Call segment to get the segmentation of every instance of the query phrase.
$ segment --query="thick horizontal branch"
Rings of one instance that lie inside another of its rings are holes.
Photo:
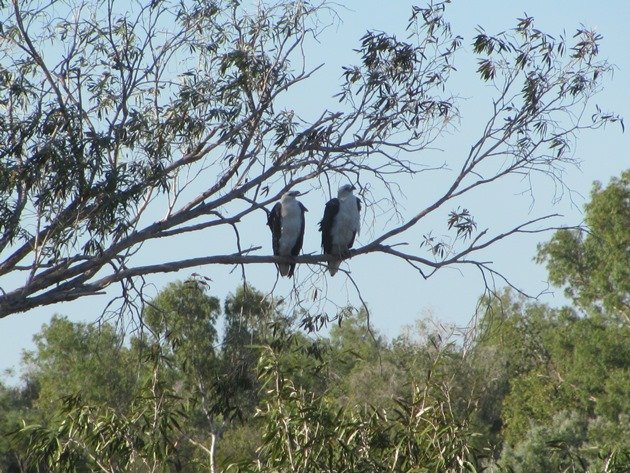
[[[124,268],[90,283],[83,277],[74,284],[70,281],[51,289],[34,294],[19,290],[0,296],[0,318],[18,312],[23,312],[39,306],[74,300],[81,297],[100,293],[111,284],[136,277],[159,273],[175,272],[187,268],[212,265],[236,265],[292,263],[314,265],[321,265],[334,260],[343,260],[364,254],[379,252],[391,255],[406,261],[418,269],[416,263],[432,269],[431,274],[442,267],[457,264],[479,263],[464,258],[468,255],[516,233],[535,233],[557,229],[557,227],[529,230],[525,227],[556,216],[548,215],[524,223],[508,231],[495,236],[482,243],[478,243],[478,238],[473,241],[470,246],[447,259],[440,261],[430,260],[417,255],[403,252],[395,249],[391,246],[381,244],[379,239],[362,247],[351,250],[342,256],[335,256],[320,254],[312,254],[288,257],[269,255],[253,255],[247,254],[261,249],[261,247],[255,247],[233,254],[208,256],[130,268]],[[58,271],[57,277],[65,280],[74,275],[74,268],[68,266],[65,271]]]
[[[328,255],[303,255],[296,257],[287,257],[268,255],[251,255],[245,254],[262,248],[256,247],[234,254],[209,256],[151,265],[122,269],[91,283],[86,283],[64,289],[57,287],[35,295],[28,296],[20,289],[0,296],[0,319],[13,313],[23,312],[39,306],[74,300],[85,295],[98,294],[110,285],[126,279],[158,273],[176,272],[183,269],[200,266],[217,265],[266,264],[281,263],[291,263],[320,265],[339,258]],[[356,250],[352,250],[340,259],[346,259],[361,254],[384,250],[380,245],[369,245]],[[71,273],[71,267],[67,271]]]

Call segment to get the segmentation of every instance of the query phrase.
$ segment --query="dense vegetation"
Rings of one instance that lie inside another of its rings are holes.
[[[245,284],[221,303],[199,279],[169,284],[143,311],[144,330],[123,336],[112,324],[74,323],[55,315],[36,337],[36,350],[23,355],[22,384],[15,387],[0,385],[0,472],[70,471],[200,471],[357,472],[399,471],[630,472],[630,253],[630,170],[604,188],[597,183],[585,211],[589,231],[561,230],[539,248],[538,261],[546,262],[552,283],[564,286],[572,304],[558,310],[506,290],[493,299],[483,299],[476,329],[462,337],[455,331],[425,319],[389,341],[370,328],[364,311],[346,308],[326,335],[317,330],[319,321],[304,314],[286,314],[281,303]]]

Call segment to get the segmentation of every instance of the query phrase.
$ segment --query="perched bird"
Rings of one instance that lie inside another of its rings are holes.
[[[353,245],[355,237],[359,232],[360,228],[360,218],[361,202],[357,197],[353,195],[354,186],[347,184],[339,188],[337,197],[330,200],[326,204],[323,218],[319,223],[319,229],[322,233],[322,246],[324,254],[340,256],[344,256]],[[335,275],[339,267],[341,259],[336,259],[328,263],[328,267],[331,277]]]
[[[302,248],[305,225],[305,218],[304,213],[308,210],[295,198],[302,194],[298,191],[289,191],[282,195],[280,201],[275,204],[268,216],[267,224],[270,228],[272,233],[272,246],[274,255],[285,256],[297,256]],[[278,270],[282,276],[292,277],[295,269],[295,263],[281,263],[277,265]]]

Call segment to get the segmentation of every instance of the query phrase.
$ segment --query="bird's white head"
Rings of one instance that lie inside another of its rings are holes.
[[[344,198],[353,194],[351,193],[356,189],[353,185],[349,184],[344,184],[346,185],[341,186],[338,191],[338,198]]]
[[[282,193],[282,197],[280,200],[283,202],[288,202],[293,200],[297,197],[301,196],[303,194],[299,191],[290,191],[283,194]]]
[[[299,191],[295,190],[292,190],[287,192],[281,197],[284,199],[286,199],[295,198],[303,194]]]

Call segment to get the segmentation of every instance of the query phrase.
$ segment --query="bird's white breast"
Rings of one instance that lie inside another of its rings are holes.
[[[347,250],[351,240],[359,233],[360,227],[360,217],[356,197],[353,196],[345,199],[340,199],[339,210],[334,221],[332,228],[332,242],[335,252],[343,251]]]
[[[298,200],[292,199],[282,203],[281,214],[282,218],[280,244],[279,250],[281,255],[290,255],[292,250],[299,236],[301,229],[302,212]]]

